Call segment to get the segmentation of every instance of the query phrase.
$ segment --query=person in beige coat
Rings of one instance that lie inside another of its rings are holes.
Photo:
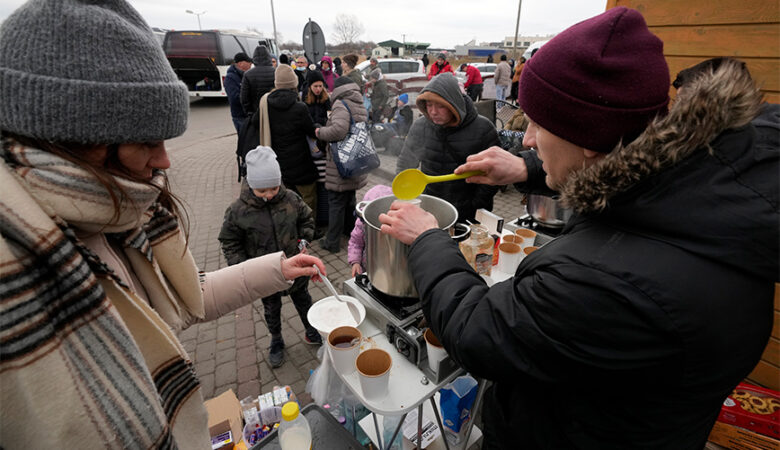
[[[194,323],[213,320],[254,300],[289,288],[293,279],[326,269],[319,259],[303,254],[287,259],[281,251],[208,273],[199,271],[187,246],[187,235],[175,196],[170,192],[165,171],[170,165],[164,142],[185,132],[189,107],[187,87],[177,79],[147,23],[126,1],[96,2],[81,0],[31,0],[12,13],[0,27],[0,241],[0,313],[3,328],[0,343],[0,448],[158,448],[211,449],[204,399],[191,357],[176,337],[178,332]],[[112,37],[100,42],[91,38],[110,28]],[[30,64],[29,54],[36,54],[45,64]]]
[[[328,145],[325,186],[328,192],[329,214],[329,222],[326,236],[320,241],[321,247],[333,253],[340,251],[342,235],[348,236],[354,225],[354,217],[353,213],[356,203],[355,191],[366,185],[367,175],[348,178],[341,178]],[[323,141],[334,142],[344,139],[349,131],[351,119],[355,122],[365,122],[368,118],[368,114],[364,106],[359,86],[349,77],[341,77],[336,80],[331,96],[332,102],[332,110],[326,126],[316,129],[317,137]]]
[[[494,79],[496,87],[496,99],[504,101],[511,87],[512,81],[512,70],[507,61],[507,56],[503,53],[500,58],[500,62],[497,66],[494,75]]]

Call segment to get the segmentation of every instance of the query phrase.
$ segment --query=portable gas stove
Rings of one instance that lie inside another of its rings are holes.
[[[344,293],[359,300],[366,308],[367,317],[386,335],[388,339],[405,358],[419,367],[426,354],[426,347],[423,335],[425,324],[421,302],[416,298],[409,298],[390,296],[379,291],[373,287],[364,273],[344,282]]]
[[[513,231],[519,228],[526,228],[531,229],[537,232],[537,240],[536,245],[540,246],[545,244],[559,236],[563,230],[562,228],[547,227],[533,219],[529,214],[526,214],[504,224],[504,228]]]

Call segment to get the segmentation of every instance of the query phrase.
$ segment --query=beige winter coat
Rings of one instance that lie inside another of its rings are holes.
[[[331,99],[332,109],[327,124],[318,130],[318,138],[328,142],[334,142],[344,139],[350,128],[350,113],[341,101],[346,102],[352,115],[352,119],[356,122],[367,122],[368,114],[363,104],[363,99],[357,84],[349,83],[338,87],[332,92]],[[344,178],[340,176],[333,159],[332,154],[328,145],[325,186],[327,190],[341,192],[361,189],[367,182],[367,174],[350,178]]]
[[[495,85],[500,86],[511,86],[512,72],[511,68],[506,61],[501,61],[496,68],[494,75]]]

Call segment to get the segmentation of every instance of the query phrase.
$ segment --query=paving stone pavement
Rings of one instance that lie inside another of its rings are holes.
[[[303,395],[310,371],[318,366],[317,354],[318,346],[307,345],[303,340],[303,326],[289,298],[284,296],[282,310],[282,332],[286,345],[286,359],[281,367],[273,369],[267,361],[270,336],[264,321],[262,302],[258,300],[215,321],[193,325],[179,334],[179,338],[194,361],[196,371],[202,385],[204,398],[211,398],[233,388],[239,399],[269,391],[274,385],[290,385],[296,394]],[[189,219],[189,246],[200,270],[211,271],[227,266],[217,239],[225,209],[238,196],[239,188],[234,151],[236,142],[235,133],[202,139],[192,125],[186,134],[193,139],[173,141],[168,145],[172,166],[169,172],[173,192],[183,200]],[[312,253],[323,260],[327,268],[329,278],[337,288],[350,277],[350,269],[346,262],[346,241],[340,253],[332,254],[320,248],[318,244],[312,244]],[[522,213],[519,193],[511,187],[505,192],[500,192],[495,198],[494,212],[506,218],[515,217]],[[370,175],[368,185],[357,194],[359,201],[367,189],[377,184],[389,184],[395,172],[396,157],[381,154],[382,165]],[[324,285],[310,282],[309,290],[315,302],[329,295]],[[225,107],[218,109],[227,124],[229,118]],[[309,397],[302,395],[302,399],[305,403]]]

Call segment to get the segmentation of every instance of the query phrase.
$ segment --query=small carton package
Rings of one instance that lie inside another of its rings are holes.
[[[212,449],[229,450],[233,449],[237,439],[239,440],[242,435],[242,411],[240,403],[232,389],[225,392],[220,395],[205,402],[205,404],[208,414],[208,420],[209,432],[212,439]]]
[[[776,439],[780,439],[780,394],[776,391],[756,386],[746,383],[740,383],[724,401],[718,419],[722,423],[735,426]]]
[[[457,378],[452,382],[440,390],[440,403],[441,417],[445,431],[452,443],[458,443],[463,438],[462,433],[463,426],[469,419],[474,401],[476,397],[478,383],[473,377],[466,375]]]

